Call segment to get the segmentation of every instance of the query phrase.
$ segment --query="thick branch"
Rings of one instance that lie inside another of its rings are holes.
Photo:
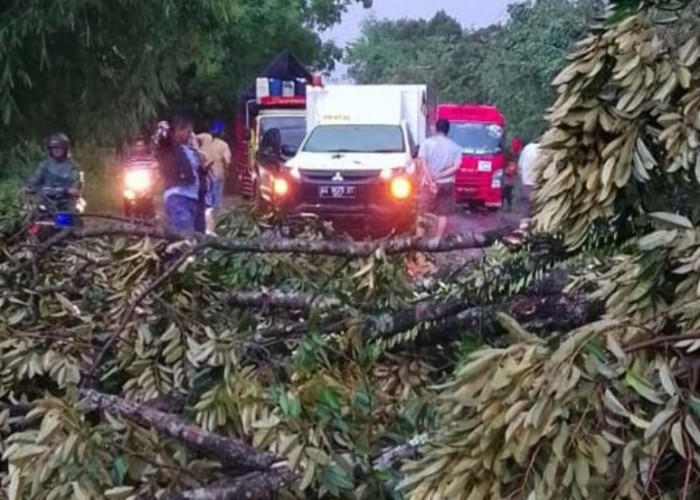
[[[367,332],[368,336],[375,337],[388,336],[406,331],[422,323],[442,320],[456,315],[470,307],[464,300],[450,302],[438,301],[422,301],[411,307],[395,313],[385,313],[375,316],[369,318]]]
[[[185,445],[191,450],[213,456],[223,463],[238,470],[268,472],[273,470],[284,477],[286,481],[291,481],[294,476],[293,472],[282,464],[282,459],[270,453],[258,451],[242,441],[227,438],[207,432],[174,415],[159,411],[147,405],[140,405],[119,397],[105,394],[89,389],[81,389],[80,394],[86,407],[90,410],[99,410],[111,413],[132,421],[142,426],[154,428],[159,434],[179,441]]]
[[[409,237],[402,237],[366,242],[284,239],[255,238],[249,239],[180,234],[166,230],[143,227],[116,227],[69,230],[60,234],[50,243],[53,245],[65,238],[92,238],[108,236],[131,236],[148,237],[173,242],[193,238],[202,243],[205,247],[233,253],[284,253],[354,257],[368,257],[381,248],[388,256],[416,251],[430,253],[435,253],[486,247],[496,239],[497,233],[471,233],[460,235],[452,235],[444,239],[428,239]]]
[[[302,293],[273,291],[268,292],[234,292],[220,296],[221,301],[231,307],[249,308],[298,310],[305,311],[311,308],[325,310],[335,308],[341,306],[341,301],[335,298]]]
[[[418,450],[428,442],[428,434],[422,434],[424,435],[417,436],[406,442],[386,450],[372,462],[372,468],[376,470],[387,469],[391,468],[397,463],[403,460],[416,457]]]
[[[187,491],[174,493],[167,497],[167,500],[236,500],[240,499],[255,500],[265,500],[273,498],[273,494],[286,486],[289,482],[287,475],[273,470],[268,472],[254,472],[238,478],[224,480],[200,488]]]
[[[498,306],[493,305],[472,307],[464,310],[440,323],[424,331],[416,341],[419,345],[430,346],[455,342],[465,331],[480,334],[487,339],[495,338],[500,330],[497,324],[497,312],[505,312],[514,318],[527,330],[542,337],[554,332],[567,332],[598,319],[604,311],[603,304],[589,300],[585,294],[566,294],[560,293],[545,296],[531,295],[517,297],[505,304]]]

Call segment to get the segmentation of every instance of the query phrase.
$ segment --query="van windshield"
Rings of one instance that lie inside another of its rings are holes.
[[[503,150],[503,129],[500,125],[492,124],[461,122],[451,122],[448,136],[460,146],[465,154],[483,155],[484,154],[500,154]]]
[[[403,130],[400,126],[388,125],[322,125],[315,128],[306,142],[303,149],[305,152],[328,153],[401,153],[406,152]]]
[[[266,132],[272,129],[278,129],[281,135],[281,146],[291,148],[297,151],[300,146],[306,133],[306,120],[304,116],[266,116],[261,118],[260,127],[260,137],[264,136]]]

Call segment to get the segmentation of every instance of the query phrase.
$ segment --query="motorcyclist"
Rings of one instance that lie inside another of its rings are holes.
[[[158,180],[158,165],[156,159],[150,150],[146,141],[142,138],[137,138],[130,149],[124,165],[124,210],[126,216],[141,219],[149,219],[155,216],[155,205],[154,198]]]
[[[156,170],[158,165],[154,156],[150,151],[147,142],[142,138],[140,137],[135,140],[133,145],[130,150],[126,164],[126,170]]]
[[[77,208],[77,201],[80,194],[80,172],[76,164],[69,155],[70,149],[70,141],[67,135],[59,132],[50,136],[47,142],[47,157],[38,164],[34,174],[29,181],[27,187],[30,192],[43,194],[44,191],[52,191],[49,195],[56,211],[65,212],[75,212]]]

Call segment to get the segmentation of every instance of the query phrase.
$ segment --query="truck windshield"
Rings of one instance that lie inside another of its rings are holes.
[[[298,150],[306,133],[306,121],[304,116],[266,116],[261,119],[260,126],[260,137],[264,136],[266,132],[272,129],[279,129],[281,136],[281,145]]]
[[[479,123],[459,122],[451,122],[450,126],[449,137],[460,146],[465,154],[500,154],[503,150],[503,129],[500,125]]]
[[[315,128],[304,146],[304,151],[320,153],[401,153],[406,151],[403,131],[400,126],[386,125],[323,125]]]

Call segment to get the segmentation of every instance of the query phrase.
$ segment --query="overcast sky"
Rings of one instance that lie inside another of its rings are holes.
[[[361,22],[371,13],[378,18],[388,18],[392,19],[407,18],[431,18],[438,10],[444,10],[466,27],[480,27],[504,20],[507,16],[506,7],[510,0],[373,0],[373,8],[364,10],[359,4],[352,7],[344,17],[342,24],[336,27],[324,36],[336,41],[338,45],[342,46],[359,36]]]
[[[373,15],[379,19],[422,18],[430,19],[438,10],[443,10],[456,19],[465,27],[470,28],[480,27],[505,20],[507,16],[506,6],[512,0],[373,0],[373,8],[364,10],[359,4],[352,6],[344,16],[342,23],[323,35],[324,39],[334,40],[338,46],[343,47],[360,35],[361,23],[368,16]],[[332,80],[345,80],[346,66],[340,63],[332,76]]]

